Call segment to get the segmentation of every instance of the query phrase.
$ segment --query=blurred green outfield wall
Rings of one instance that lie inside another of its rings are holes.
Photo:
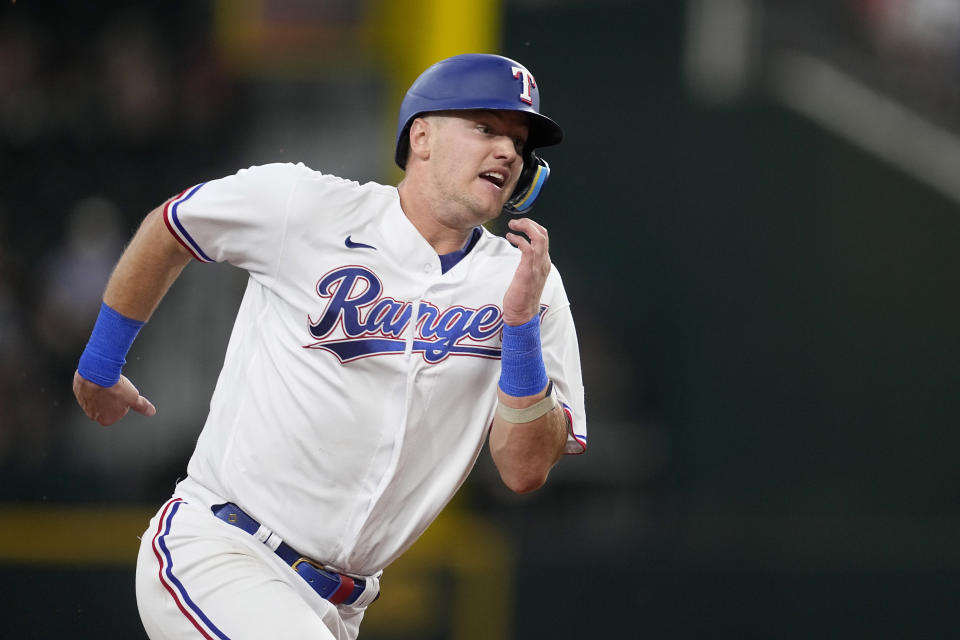
[[[957,452],[960,448],[958,378],[960,310],[960,208],[758,95],[729,108],[699,106],[683,89],[681,63],[683,16],[682,3],[603,3],[556,8],[547,15],[515,9],[507,20],[506,54],[521,57],[539,74],[545,110],[568,128],[564,147],[548,155],[554,171],[544,202],[553,258],[565,272],[575,317],[592,316],[595,328],[616,336],[630,365],[632,407],[664,424],[671,442],[666,511],[652,517],[662,533],[652,542],[638,530],[634,543],[609,554],[583,545],[582,557],[605,556],[588,572],[559,568],[549,573],[584,586],[566,597],[584,606],[582,617],[543,622],[561,596],[558,590],[530,596],[521,637],[573,638],[597,631],[601,637],[660,638],[731,637],[948,637],[960,632],[960,616],[949,602],[960,586]],[[593,441],[605,438],[598,421],[609,410],[590,403]]]

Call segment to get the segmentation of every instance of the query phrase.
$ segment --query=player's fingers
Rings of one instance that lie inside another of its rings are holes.
[[[545,227],[534,221],[528,218],[517,218],[509,220],[508,225],[513,230],[536,234],[546,237],[547,235],[547,231]]]
[[[525,263],[530,265],[537,264],[542,266],[549,263],[549,245],[545,230],[541,227],[528,226],[523,229],[530,241],[517,246],[523,251],[522,259]]]
[[[515,231],[522,232],[526,233],[530,225],[530,220],[526,218],[515,218],[509,220],[508,223],[509,228]]]
[[[505,237],[510,240],[512,244],[521,248],[521,243],[524,245],[530,244],[530,239],[524,235],[518,235],[523,232],[523,225],[518,224],[519,220],[512,219],[508,221],[508,226],[514,233],[508,231],[505,233]]]
[[[508,224],[513,231],[525,233],[530,245],[536,249],[538,253],[547,253],[549,250],[549,244],[547,230],[541,225],[527,218],[510,220]]]
[[[126,415],[129,410],[125,409],[117,413],[97,414],[93,416],[94,420],[103,426],[110,426]]]
[[[523,254],[532,251],[531,243],[524,237],[514,233],[507,232],[504,237],[512,244],[522,251]]]
[[[542,244],[535,245],[524,238],[515,234],[507,234],[505,237],[521,250],[521,269],[529,269],[544,261],[543,257],[545,253],[542,249]]]
[[[128,404],[115,400],[92,406],[87,413],[88,417],[97,422],[103,426],[110,426],[125,416],[130,409]]]

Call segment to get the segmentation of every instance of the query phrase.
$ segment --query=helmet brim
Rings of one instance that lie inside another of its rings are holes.
[[[563,141],[563,131],[557,123],[547,116],[538,113],[526,112],[530,118],[530,130],[527,145],[529,148],[533,149],[557,145]]]

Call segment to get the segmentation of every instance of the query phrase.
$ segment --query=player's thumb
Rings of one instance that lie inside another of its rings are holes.
[[[124,403],[136,412],[148,417],[155,415],[156,409],[154,405],[148,400],[144,396],[140,395],[138,390],[129,379],[121,375],[121,379],[118,381],[117,385],[124,399]]]
[[[137,399],[132,403],[131,408],[135,411],[145,416],[150,417],[156,414],[156,408],[148,399],[141,395],[138,395]]]

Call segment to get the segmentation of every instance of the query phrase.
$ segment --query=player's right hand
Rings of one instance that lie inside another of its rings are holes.
[[[527,322],[539,314],[540,299],[547,279],[551,270],[548,234],[546,229],[529,218],[510,219],[508,225],[512,232],[505,233],[505,238],[521,251],[521,259],[513,278],[503,298],[503,320],[507,325],[517,326]],[[526,238],[518,234],[524,233]]]
[[[84,378],[75,372],[73,383],[73,390],[79,404],[89,418],[105,426],[111,425],[126,415],[131,409],[145,416],[153,416],[156,412],[155,406],[138,392],[136,388],[125,376],[121,376],[118,382],[109,388],[98,385]]]

